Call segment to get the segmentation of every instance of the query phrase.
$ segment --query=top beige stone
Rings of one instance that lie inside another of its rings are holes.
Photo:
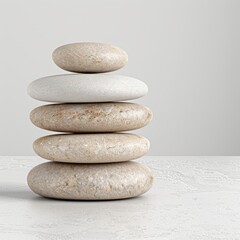
[[[117,70],[125,66],[128,61],[128,56],[126,52],[120,48],[109,44],[101,43],[97,43],[84,42],[80,43],[74,43],[61,46],[54,50],[52,57],[56,65],[65,70],[73,72],[84,73],[96,73],[109,72]]]

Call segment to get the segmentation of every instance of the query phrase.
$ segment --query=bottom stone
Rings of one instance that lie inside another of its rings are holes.
[[[141,163],[133,162],[112,163],[96,164],[74,164],[66,163],[48,162],[39,165],[32,169],[28,175],[28,184],[32,191],[42,196],[52,198],[74,200],[108,200],[128,198],[135,197],[146,192],[151,188],[153,180],[153,175],[150,169]]]

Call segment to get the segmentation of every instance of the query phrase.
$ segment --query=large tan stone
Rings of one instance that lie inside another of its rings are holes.
[[[141,128],[148,124],[152,118],[152,112],[145,106],[133,103],[114,102],[116,103],[107,103],[75,104],[57,104],[41,106],[33,110],[30,115],[30,118],[33,124],[39,127],[47,130],[63,132],[100,132],[113,132],[126,131]]]
[[[65,70],[73,72],[90,73],[110,72],[121,68],[127,64],[128,60],[128,56],[126,52],[120,48],[109,44],[101,43],[87,43],[81,42],[83,43],[78,43],[68,44],[60,47],[55,50],[52,55],[53,59],[57,66]]]
[[[28,184],[32,191],[42,196],[51,198],[75,200],[104,200],[130,198],[140,195],[146,192],[151,188],[153,180],[153,176],[150,170],[145,165],[135,162],[114,163],[92,164],[80,164],[62,163],[50,162],[41,164],[31,170],[28,176]]]
[[[43,158],[59,162],[82,163],[93,163],[116,162],[128,161],[142,157],[149,149],[150,144],[148,140],[144,137],[132,134],[122,133],[110,133],[106,134],[63,134],[53,135],[42,137],[36,140],[33,144],[34,151]]]

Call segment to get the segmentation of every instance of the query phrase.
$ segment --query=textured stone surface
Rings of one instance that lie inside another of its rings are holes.
[[[41,101],[54,102],[103,102],[120,101],[134,99],[141,97],[147,94],[148,88],[145,83],[141,81],[134,78],[119,75],[103,74],[68,74],[62,75],[50,76],[35,80],[28,87],[28,94],[33,98]]]
[[[31,170],[28,176],[28,185],[34,192],[42,196],[61,199],[84,200],[99,200],[131,198],[142,194],[149,190],[152,185],[153,180],[153,176],[150,170],[145,165],[135,162],[114,163],[92,164],[80,164],[62,163],[50,162],[41,164]]]
[[[240,157],[208,156],[197,157],[185,156],[180,157],[158,156],[145,156],[139,160],[153,170],[155,177],[153,186],[147,194],[135,198],[118,201],[84,201],[80,202],[70,201],[59,201],[42,198],[31,192],[26,183],[26,176],[32,167],[44,162],[42,158],[34,156],[1,156],[0,161],[0,239],[7,240],[92,240],[96,239],[101,240],[196,240],[239,240],[240,232],[239,224],[240,220]]]
[[[145,154],[149,149],[150,144],[148,140],[141,136],[132,134],[122,133],[111,133],[107,134],[63,134],[53,135],[42,137],[36,140],[33,144],[34,151],[43,158],[59,162],[86,163],[94,163],[115,162],[119,162],[131,160],[139,158]]]
[[[113,71],[121,68],[127,64],[128,60],[128,56],[126,52],[120,48],[109,44],[101,43],[72,43],[74,44],[69,44],[62,46],[58,48],[53,52],[52,57],[55,63],[61,68],[68,71],[77,72],[83,72],[96,73]]]
[[[152,112],[145,106],[133,103],[126,103],[114,102],[116,103],[80,104],[56,104],[41,106],[33,110],[30,115],[30,118],[33,124],[39,127],[47,130],[63,132],[111,132],[126,131],[141,128],[148,124],[152,118]]]

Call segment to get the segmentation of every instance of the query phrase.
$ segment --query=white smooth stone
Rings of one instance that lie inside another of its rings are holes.
[[[32,82],[28,87],[28,94],[33,98],[41,101],[54,102],[65,102],[69,103],[80,102],[102,102],[121,101],[134,99],[139,98],[147,94],[148,90],[147,85],[143,82],[137,79],[125,76],[105,74],[68,74],[62,75],[50,76],[38,79]]]

